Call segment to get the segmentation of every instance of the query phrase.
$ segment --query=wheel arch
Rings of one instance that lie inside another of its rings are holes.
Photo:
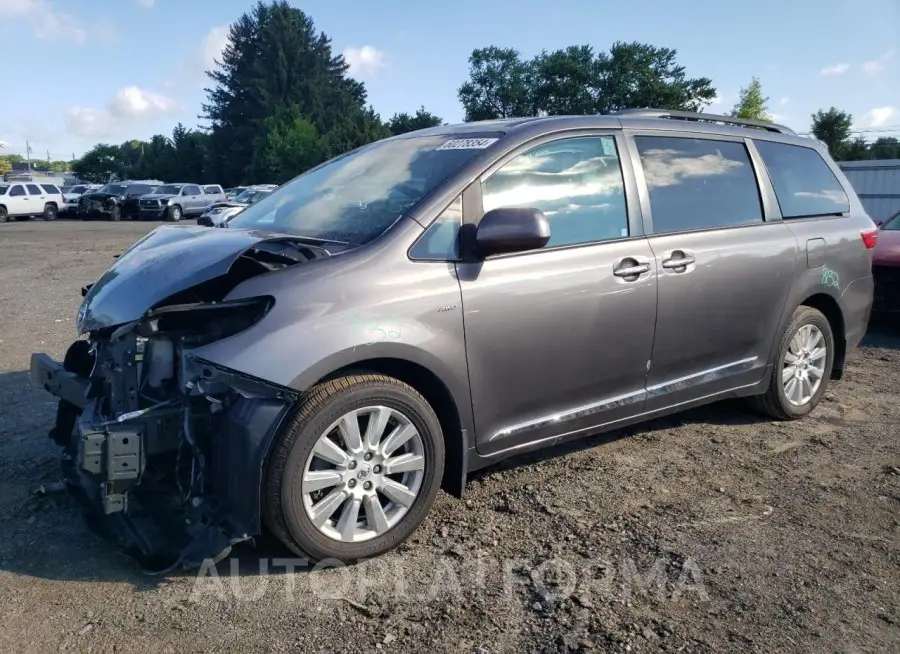
[[[382,357],[363,360],[348,364],[321,377],[316,383],[326,382],[342,376],[363,373],[377,373],[395,378],[409,385],[421,394],[435,411],[441,426],[445,449],[445,461],[441,487],[447,492],[459,498],[463,496],[467,471],[467,461],[468,445],[457,403],[445,382],[435,373],[424,365],[409,360],[389,357]]]

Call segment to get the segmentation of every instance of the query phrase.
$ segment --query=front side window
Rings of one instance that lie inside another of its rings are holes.
[[[629,233],[622,171],[614,136],[599,136],[562,139],[538,146],[510,160],[482,184],[483,207],[485,212],[502,207],[523,207],[539,209],[548,219],[551,237],[546,247],[582,244],[626,237]]]
[[[421,260],[452,261],[459,259],[459,237],[462,221],[462,200],[460,195],[450,204],[419,238],[409,252],[411,258]]]
[[[738,142],[691,138],[636,136],[635,141],[638,149],[649,194],[654,234],[738,226],[762,222],[763,216],[760,195],[754,171],[745,144]]]
[[[452,135],[416,136],[378,141],[334,159],[301,175],[243,211],[229,222],[230,229],[271,229],[296,235],[357,245],[362,245],[381,235],[402,216],[408,213],[441,184],[496,140],[497,134],[481,133],[460,140]]]
[[[25,189],[20,185],[15,185],[10,189],[9,195],[14,197],[18,196],[22,196],[26,195]]]
[[[783,218],[788,219],[827,215],[843,214],[850,210],[849,199],[841,184],[818,152],[813,148],[757,139],[755,144],[766,166],[776,194]]]

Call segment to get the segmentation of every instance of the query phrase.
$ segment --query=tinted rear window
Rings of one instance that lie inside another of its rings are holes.
[[[223,193],[222,189],[218,186],[212,185],[214,186],[208,186],[204,187],[205,193],[210,194],[221,194]]]
[[[834,174],[818,152],[812,148],[769,141],[757,140],[756,146],[766,166],[776,194],[783,217],[786,219],[846,213],[850,208],[848,196]]]
[[[47,193],[56,194],[62,193],[55,185],[49,184],[42,184],[41,186]]]

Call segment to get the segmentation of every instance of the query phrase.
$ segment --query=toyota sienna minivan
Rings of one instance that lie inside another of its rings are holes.
[[[76,322],[80,336],[59,364],[41,353],[32,356],[32,377],[61,400],[51,437],[62,446],[66,484],[84,501],[92,525],[121,541],[149,567],[195,566],[268,529],[300,556],[354,561],[383,553],[404,541],[426,517],[440,487],[461,496],[468,473],[506,457],[725,398],[744,397],[775,420],[799,420],[814,408],[864,334],[874,294],[870,259],[878,232],[823,144],[775,124],[663,110],[636,110],[601,116],[521,118],[436,127],[372,143],[307,171],[229,221],[226,228],[160,226],[133,245],[88,288]]]

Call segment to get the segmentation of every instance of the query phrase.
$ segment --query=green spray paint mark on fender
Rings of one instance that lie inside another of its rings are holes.
[[[838,273],[834,270],[826,267],[822,270],[821,281],[822,285],[840,290],[840,285]]]

